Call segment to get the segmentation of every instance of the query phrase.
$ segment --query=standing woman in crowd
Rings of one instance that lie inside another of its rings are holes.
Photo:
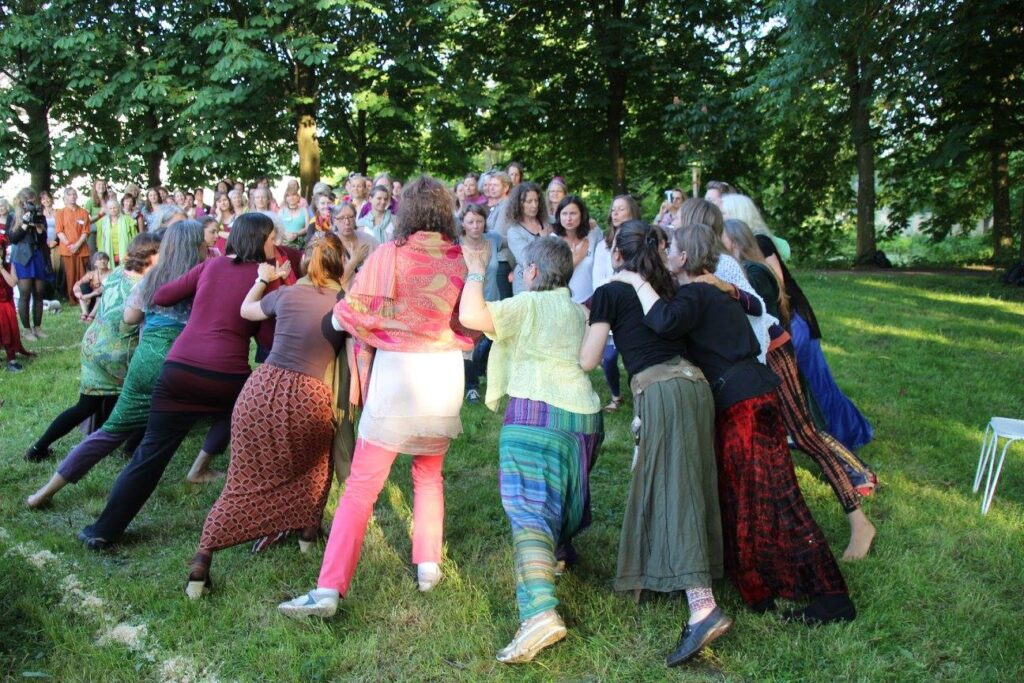
[[[669,267],[682,285],[671,301],[662,300],[642,274],[623,270],[617,277],[632,285],[645,312],[644,323],[658,334],[685,343],[690,357],[711,383],[716,403],[716,445],[726,569],[747,605],[759,613],[776,609],[775,597],[793,600],[812,599],[804,609],[791,610],[782,615],[787,619],[812,624],[854,620],[856,613],[844,580],[823,533],[814,520],[800,491],[788,447],[776,390],[780,379],[756,358],[760,348],[739,304],[714,286],[694,280],[715,269],[719,255],[719,240],[710,226],[686,225],[676,233],[669,253]]]
[[[24,331],[24,340],[33,341],[49,336],[40,329],[42,322],[45,284],[49,276],[48,270],[49,256],[47,244],[47,230],[45,216],[38,205],[35,191],[31,188],[25,188],[17,194],[13,221],[6,237],[12,245],[11,256],[16,276],[19,296],[18,311]]]
[[[456,230],[451,194],[441,182],[423,175],[404,187],[394,240],[378,247],[365,263],[363,269],[334,310],[334,326],[351,334],[359,343],[376,349],[351,469],[343,495],[336,510],[317,587],[305,595],[279,605],[280,612],[295,617],[333,615],[354,574],[373,507],[399,452],[412,455],[413,507],[413,563],[417,565],[418,590],[429,591],[440,581],[444,509],[442,465],[451,439],[461,434],[460,411],[463,399],[462,352],[473,348],[473,339],[456,321],[454,314],[467,272],[461,249],[455,243]]]
[[[39,461],[51,455],[50,445],[87,419],[97,415],[101,424],[121,391],[137,336],[137,325],[123,326],[123,317],[126,303],[132,289],[158,259],[159,239],[148,233],[135,237],[129,248],[124,264],[107,278],[95,318],[84,334],[80,347],[81,364],[79,401],[55,418],[43,435],[23,455],[27,461]]]
[[[631,381],[634,398],[634,431],[636,439],[633,472],[620,539],[615,590],[634,591],[638,600],[643,589],[666,594],[685,589],[691,615],[676,650],[667,660],[670,667],[682,663],[729,629],[732,620],[718,609],[710,583],[723,575],[722,537],[714,445],[714,399],[705,375],[681,355],[680,345],[657,335],[643,324],[644,311],[631,285],[613,280],[599,287],[594,294],[589,319],[589,329],[579,355],[582,369],[589,372],[601,361],[608,336],[613,332]],[[637,273],[648,282],[660,299],[668,301],[675,297],[676,283],[664,265],[660,231],[641,221],[628,221],[618,228],[612,250],[613,267]]]
[[[314,195],[314,202],[315,212],[308,222],[306,238],[307,242],[312,240],[317,233],[332,231],[333,227],[332,218],[333,204],[333,200],[330,195],[326,194]]]
[[[96,242],[98,250],[111,256],[114,266],[118,266],[127,255],[129,245],[137,234],[137,222],[130,216],[122,213],[121,206],[115,197],[110,197],[105,206],[105,214],[97,223],[95,228],[97,233]]]
[[[484,302],[487,252],[467,252],[469,271],[459,317],[464,326],[484,332],[494,341],[488,372],[486,405],[495,411],[503,395],[510,397],[499,439],[499,475],[501,499],[512,530],[517,600],[521,625],[513,640],[496,655],[499,662],[512,663],[530,662],[539,651],[565,637],[567,629],[556,610],[555,579],[559,560],[567,564],[576,560],[571,540],[591,523],[589,475],[604,435],[599,399],[579,364],[579,350],[586,327],[586,311],[572,300],[567,286],[573,271],[573,256],[565,241],[549,236],[532,241],[523,253],[525,291],[522,295],[500,301]]]
[[[388,207],[391,199],[389,186],[382,185],[376,185],[371,192],[370,201],[370,210],[362,217],[358,219],[357,226],[362,231],[372,236],[380,245],[391,239],[394,231],[393,215]]]
[[[147,190],[145,200],[142,206],[141,212],[146,222],[146,231],[154,231],[159,227],[158,222],[158,213],[157,209],[161,205],[159,192],[157,188],[152,187]]]
[[[214,214],[219,226],[219,231],[218,238],[214,246],[218,251],[220,255],[225,254],[227,241],[230,234],[231,227],[237,217],[235,213],[229,196],[225,193],[215,195],[214,203]]]
[[[107,203],[113,194],[108,189],[106,180],[97,178],[92,182],[90,195],[83,206],[90,216],[90,223],[95,224],[105,215]],[[92,229],[87,240],[90,251],[97,251],[97,235],[95,229]]]
[[[801,383],[794,349],[788,332],[777,326],[767,356],[767,364],[782,381],[778,389],[779,401],[786,430],[796,447],[808,454],[820,468],[844,510],[851,527],[851,539],[842,559],[850,560],[863,558],[869,550],[876,530],[862,510],[859,496],[845,470],[867,470],[866,465],[832,436],[815,425]],[[754,235],[744,222],[734,219],[726,219],[722,239],[725,248],[743,265],[752,286],[764,301],[769,313],[784,323],[789,319],[788,302],[782,290],[781,284],[772,270],[765,262]]]
[[[276,269],[269,264],[259,264],[259,278],[253,285],[241,307],[241,317],[253,321],[276,319],[273,347],[267,360],[250,375],[233,409],[231,463],[223,491],[206,518],[197,552],[193,558],[185,594],[195,600],[212,586],[209,573],[213,552],[253,539],[301,529],[300,547],[307,551],[318,534],[331,482],[331,447],[335,429],[337,402],[325,377],[334,378],[336,361],[347,371],[347,363],[337,358],[345,337],[329,323],[345,271],[344,249],[338,236],[326,232],[306,248],[307,274],[293,286],[280,288],[265,296],[266,282],[276,279]]]
[[[140,234],[147,231],[147,221],[138,207],[138,201],[135,195],[131,193],[126,193],[121,199],[120,205],[123,214],[131,218],[136,224],[136,234]]]
[[[519,184],[524,180],[524,167],[519,161],[512,161],[507,165],[506,170],[510,180],[512,188],[513,188]]]
[[[820,346],[821,331],[810,302],[785,264],[786,257],[780,250],[753,201],[745,195],[731,193],[722,195],[723,212],[729,217],[744,221],[755,234],[765,260],[774,270],[781,281],[792,306],[790,329],[799,369],[807,380],[813,397],[824,415],[826,430],[851,451],[856,451],[869,443],[873,437],[872,425],[836,384]],[[862,467],[847,470],[853,480],[854,486],[866,493],[873,491],[878,478],[861,462]]]
[[[64,279],[63,266],[59,250],[59,241],[57,237],[56,211],[52,194],[48,191],[41,191],[39,195],[39,201],[46,224],[46,240],[49,256],[50,273],[55,294],[60,291]]]
[[[496,233],[488,232],[486,222],[488,211],[485,206],[472,204],[465,206],[460,215],[461,229],[460,243],[464,254],[479,254],[486,251],[489,255],[485,271],[485,276],[483,288],[485,301],[496,301],[502,299],[499,281],[498,257],[506,242]],[[466,400],[472,403],[479,403],[481,399],[479,392],[479,378],[485,372],[491,346],[491,340],[483,334],[475,345],[471,357],[464,360]]]
[[[56,212],[56,221],[58,248],[62,258],[66,280],[66,289],[69,303],[78,304],[73,290],[74,284],[80,280],[87,270],[88,258],[91,252],[86,242],[90,228],[90,218],[88,212],[77,205],[78,194],[74,188],[69,186],[64,191],[64,207]]]
[[[541,188],[534,182],[522,182],[514,188],[506,204],[509,225],[507,238],[509,250],[516,264],[513,273],[512,291],[514,296],[526,290],[523,278],[525,266],[522,261],[526,247],[533,241],[548,233],[549,229],[542,213],[542,204],[543,200]]]
[[[279,217],[281,228],[280,238],[283,245],[301,250],[305,244],[307,217],[308,215],[304,206],[295,181],[291,181],[287,187],[284,199],[284,205],[280,208]]]
[[[77,483],[100,461],[145,428],[150,408],[152,390],[172,344],[184,327],[193,303],[190,298],[168,308],[152,304],[154,293],[164,284],[185,275],[206,257],[209,242],[201,225],[194,221],[182,221],[169,227],[160,242],[158,260],[127,298],[122,318],[125,324],[144,324],[137,347],[131,358],[121,391],[110,415],[102,426],[73,448],[60,464],[49,481],[25,501],[29,507],[38,508],[69,483]],[[203,448],[210,452],[222,453],[227,445],[227,429],[220,436],[212,432]]]
[[[90,549],[100,550],[117,541],[154,491],[167,465],[194,423],[205,416],[213,418],[215,425],[228,426],[233,405],[250,372],[248,359],[250,340],[261,333],[261,325],[241,318],[237,312],[257,275],[258,265],[274,258],[274,225],[270,218],[257,212],[237,217],[229,239],[230,255],[202,261],[185,275],[163,285],[153,295],[152,304],[170,308],[192,298],[192,309],[184,329],[173,343],[154,388],[145,434],[131,460],[121,472],[98,519],[78,535]],[[263,326],[263,341],[269,346],[269,327]]]
[[[367,258],[380,244],[373,235],[356,228],[356,216],[354,207],[346,202],[334,207],[333,211],[334,229],[347,253],[346,260],[346,268],[349,274],[353,274],[360,268]],[[343,288],[348,286],[348,275],[342,282]]]
[[[568,193],[566,184],[561,177],[556,176],[549,182],[546,192],[546,203],[545,207],[547,224],[553,225],[556,221],[557,208],[560,202],[565,198]]]
[[[552,229],[554,234],[564,239],[572,250],[574,270],[569,285],[573,301],[587,306],[594,291],[593,280],[593,270],[594,258],[597,246],[603,239],[599,228],[591,228],[589,212],[583,200],[573,194],[562,199],[557,206]]]
[[[611,258],[612,247],[617,230],[626,222],[632,220],[641,220],[641,211],[639,205],[633,197],[627,194],[614,197],[610,208],[608,227],[602,239],[597,241],[593,262],[593,273],[592,284],[595,289],[608,282],[614,271]],[[603,408],[607,412],[615,412],[622,406],[621,377],[618,365],[618,355],[613,334],[608,337],[602,360],[602,370],[611,393],[611,401]]]
[[[227,194],[230,201],[232,214],[236,217],[247,211],[248,202],[245,191],[241,189],[234,189]]]
[[[0,197],[0,232],[5,234],[10,230],[14,223],[14,213],[7,199]]]

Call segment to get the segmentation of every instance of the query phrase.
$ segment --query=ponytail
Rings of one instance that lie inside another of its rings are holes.
[[[661,237],[662,233],[641,220],[630,220],[623,223],[615,233],[614,248],[618,250],[623,263],[623,268],[638,273],[649,282],[654,291],[660,298],[671,299],[676,291],[676,285],[664,262]]]
[[[306,247],[305,254],[307,261],[307,275],[312,284],[318,288],[326,286],[330,282],[339,282],[344,274],[344,268],[348,255],[339,237],[333,233],[323,232]]]

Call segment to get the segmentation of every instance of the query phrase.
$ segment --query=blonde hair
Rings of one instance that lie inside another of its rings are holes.
[[[736,193],[722,194],[722,212],[725,218],[734,219],[744,222],[754,234],[763,234],[768,235],[772,234],[753,200],[748,196]]]

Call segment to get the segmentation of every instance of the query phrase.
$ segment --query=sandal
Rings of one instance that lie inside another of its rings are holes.
[[[618,411],[622,405],[625,400],[621,397],[612,397],[611,401],[603,408],[604,412],[612,413]]]

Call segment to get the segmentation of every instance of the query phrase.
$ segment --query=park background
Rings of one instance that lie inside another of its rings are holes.
[[[40,190],[101,175],[115,185],[211,186],[217,178],[300,177],[305,191],[317,178],[337,182],[349,171],[429,172],[449,180],[516,159],[534,180],[561,175],[603,214],[614,192],[632,191],[652,216],[666,188],[688,188],[695,166],[703,179],[728,180],[753,196],[805,266],[870,262],[879,247],[904,264],[948,267],[936,273],[796,271],[822,321],[825,351],[840,384],[874,424],[877,438],[861,454],[878,472],[882,487],[864,506],[880,533],[869,558],[842,566],[861,615],[851,624],[811,630],[748,613],[727,583],[715,587],[737,628],[692,665],[669,672],[661,664],[686,612],[680,600],[637,604],[610,589],[629,468],[628,409],[608,418],[608,438],[594,475],[595,524],[579,541],[584,561],[559,584],[571,636],[530,666],[510,670],[492,659],[516,627],[509,538],[496,487],[498,415],[466,405],[466,435],[455,442],[446,467],[448,508],[444,582],[431,596],[418,595],[408,563],[411,494],[407,468],[398,467],[377,508],[363,564],[337,619],[301,626],[277,617],[275,603],[308,588],[321,559],[285,547],[254,559],[241,547],[218,556],[213,595],[196,605],[182,594],[187,564],[217,487],[195,488],[182,481],[199,436],[188,439],[156,494],[116,553],[96,555],[80,547],[74,533],[99,512],[122,461],[114,455],[44,512],[28,511],[22,499],[48,477],[54,463],[26,464],[20,454],[76,393],[81,327],[72,311],[45,318],[50,338],[32,346],[41,353],[21,374],[0,379],[0,680],[135,681],[363,680],[998,681],[1023,679],[1024,473],[1019,451],[1012,452],[990,514],[982,516],[971,485],[984,425],[993,414],[1024,418],[1024,291],[1003,286],[993,271],[1021,257],[1024,3],[1005,1],[727,1],[589,0],[581,2],[215,0],[146,2],[0,0],[0,180],[8,197],[27,179]],[[797,454],[797,479],[834,549],[846,544],[846,522],[829,488],[806,459]],[[61,457],[79,437],[75,433],[55,445]]]

